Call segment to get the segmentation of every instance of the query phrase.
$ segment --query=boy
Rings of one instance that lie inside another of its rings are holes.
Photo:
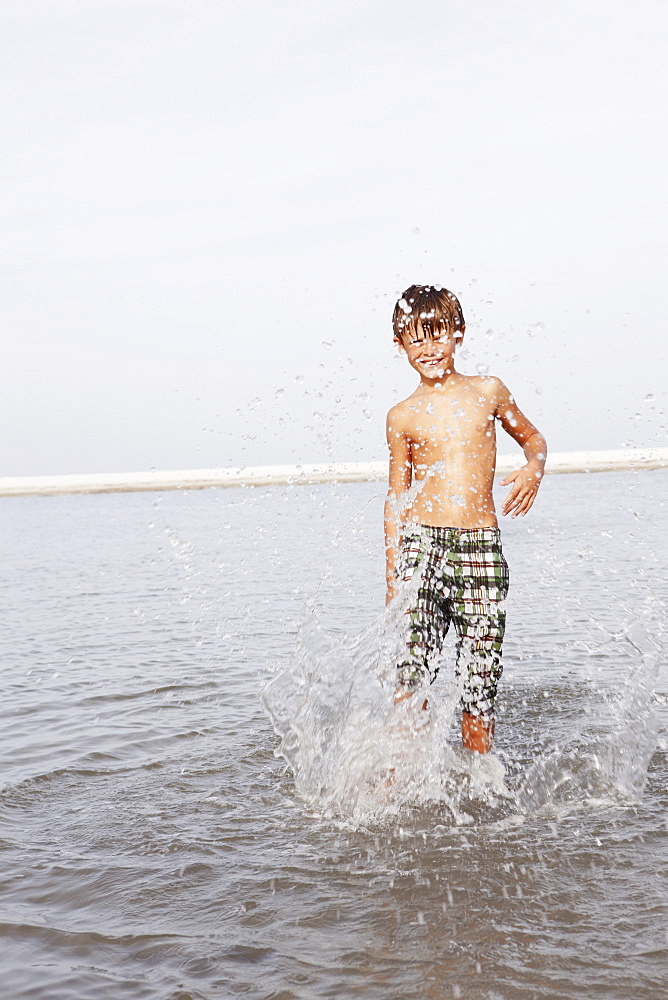
[[[529,512],[543,477],[547,442],[517,406],[505,385],[495,376],[465,376],[454,368],[455,349],[464,341],[465,325],[460,303],[453,293],[439,286],[412,286],[404,292],[393,313],[394,341],[421,379],[414,393],[388,411],[387,438],[390,453],[388,498],[385,507],[387,603],[396,595],[397,579],[408,580],[417,569],[422,574],[417,595],[407,613],[409,622],[405,659],[399,664],[394,704],[412,696],[425,681],[433,682],[438,670],[437,660],[451,620],[458,635],[456,676],[464,675],[462,700],[462,742],[466,748],[483,754],[492,749],[496,687],[502,671],[501,652],[505,623],[504,603],[508,587],[508,568],[503,555],[492,492],[496,457],[495,420],[522,446],[528,463],[505,478],[501,485],[511,485],[501,512],[514,518]]]

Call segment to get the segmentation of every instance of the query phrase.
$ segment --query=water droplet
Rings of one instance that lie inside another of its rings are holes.
[[[479,375],[484,375],[488,374],[489,370],[489,366],[485,364],[477,364],[476,369]]]
[[[485,332],[485,336],[491,340],[494,336],[494,331],[490,328]]]
[[[300,383],[300,384],[304,382],[305,378],[303,375],[299,374],[298,373],[295,377],[295,382]]]
[[[323,349],[327,349],[327,350],[331,349],[333,345],[332,342],[328,341],[323,341],[321,347],[322,345]]]
[[[277,400],[281,399],[285,392],[285,389],[281,387],[277,389],[275,393],[275,397]]]
[[[655,395],[652,393],[648,393],[644,398],[644,402],[647,403],[653,402],[655,399]]]
[[[541,322],[536,322],[529,328],[528,333],[530,337],[540,334],[544,331],[544,324]]]
[[[363,413],[363,415],[367,418],[365,419],[371,420],[373,417],[373,413],[369,410],[364,408]]]
[[[539,395],[541,395],[543,391],[542,388],[543,387],[537,386],[535,388],[535,393]]]

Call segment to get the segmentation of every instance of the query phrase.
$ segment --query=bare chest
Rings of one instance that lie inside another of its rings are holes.
[[[479,445],[494,439],[494,416],[488,399],[468,392],[462,392],[443,399],[417,401],[413,404],[408,425],[409,437],[413,448],[425,452],[440,452],[466,445]]]

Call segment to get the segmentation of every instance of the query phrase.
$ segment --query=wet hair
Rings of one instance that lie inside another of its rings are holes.
[[[418,336],[417,325],[419,321],[424,336],[438,336],[446,332],[452,333],[455,337],[464,335],[465,323],[461,305],[454,293],[440,286],[413,285],[405,290],[395,306],[392,320],[394,333],[394,337],[400,340],[405,333],[411,338]]]

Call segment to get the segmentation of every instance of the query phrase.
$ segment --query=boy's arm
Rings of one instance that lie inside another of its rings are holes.
[[[513,519],[520,514],[525,515],[533,504],[543,477],[547,450],[545,438],[520,410],[507,387],[499,379],[498,388],[496,415],[506,432],[518,442],[523,449],[527,462],[525,466],[511,473],[502,481],[501,485],[513,485],[503,504],[502,511],[503,515],[510,514]]]
[[[390,603],[396,592],[396,564],[400,533],[402,522],[399,510],[398,498],[410,487],[412,479],[410,440],[394,407],[388,414],[386,432],[389,451],[389,487],[384,513],[386,556],[386,604]]]

